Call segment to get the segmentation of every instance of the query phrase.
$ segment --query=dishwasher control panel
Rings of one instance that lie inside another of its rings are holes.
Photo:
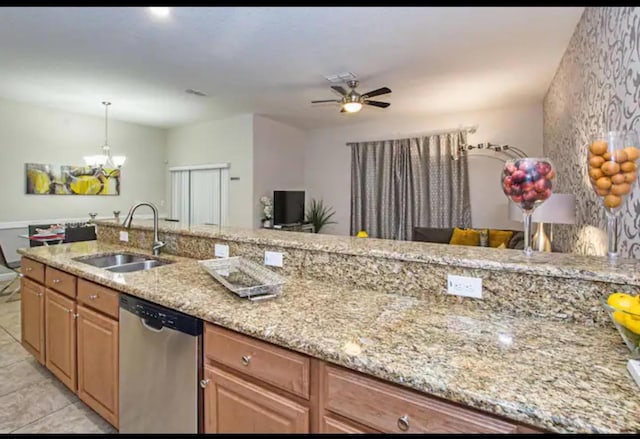
[[[165,327],[192,335],[197,336],[202,334],[202,321],[196,317],[179,312],[148,301],[124,294],[120,294],[120,308],[125,310],[143,319],[144,323],[158,331]]]

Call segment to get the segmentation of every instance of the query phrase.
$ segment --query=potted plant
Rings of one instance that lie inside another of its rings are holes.
[[[273,202],[271,198],[266,196],[260,197],[260,201],[263,206],[263,214],[262,223],[264,228],[270,228],[274,225],[272,224],[273,206]]]
[[[336,224],[336,222],[330,219],[336,214],[332,207],[325,206],[322,200],[318,200],[312,199],[310,204],[306,213],[306,222],[311,223],[314,227],[314,232],[318,234],[324,226],[330,224]]]

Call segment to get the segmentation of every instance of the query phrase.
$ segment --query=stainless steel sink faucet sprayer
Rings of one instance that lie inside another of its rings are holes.
[[[130,228],[134,213],[138,207],[145,205],[151,208],[153,212],[154,230],[154,240],[152,250],[154,256],[158,256],[160,252],[160,249],[166,245],[165,243],[159,240],[158,233],[158,211],[155,205],[151,203],[147,202],[138,203],[131,207],[122,225],[128,229]]]

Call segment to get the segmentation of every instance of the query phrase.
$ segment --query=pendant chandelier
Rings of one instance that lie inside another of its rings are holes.
[[[124,164],[126,157],[124,156],[112,156],[110,147],[108,144],[108,108],[112,103],[103,100],[102,104],[105,108],[105,140],[104,144],[101,148],[103,153],[98,155],[84,156],[85,165],[103,171],[109,169],[109,170],[118,169]]]

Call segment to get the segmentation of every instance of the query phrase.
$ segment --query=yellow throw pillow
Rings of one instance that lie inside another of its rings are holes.
[[[501,249],[505,249],[507,248],[505,243],[504,242],[502,243],[496,248]]]
[[[513,231],[507,231],[491,229],[489,231],[489,246],[496,248],[503,244],[507,247],[513,235]]]
[[[480,232],[476,230],[472,229],[465,229],[465,230],[455,227],[451,238],[449,244],[454,245],[458,245],[479,246],[480,240]]]

